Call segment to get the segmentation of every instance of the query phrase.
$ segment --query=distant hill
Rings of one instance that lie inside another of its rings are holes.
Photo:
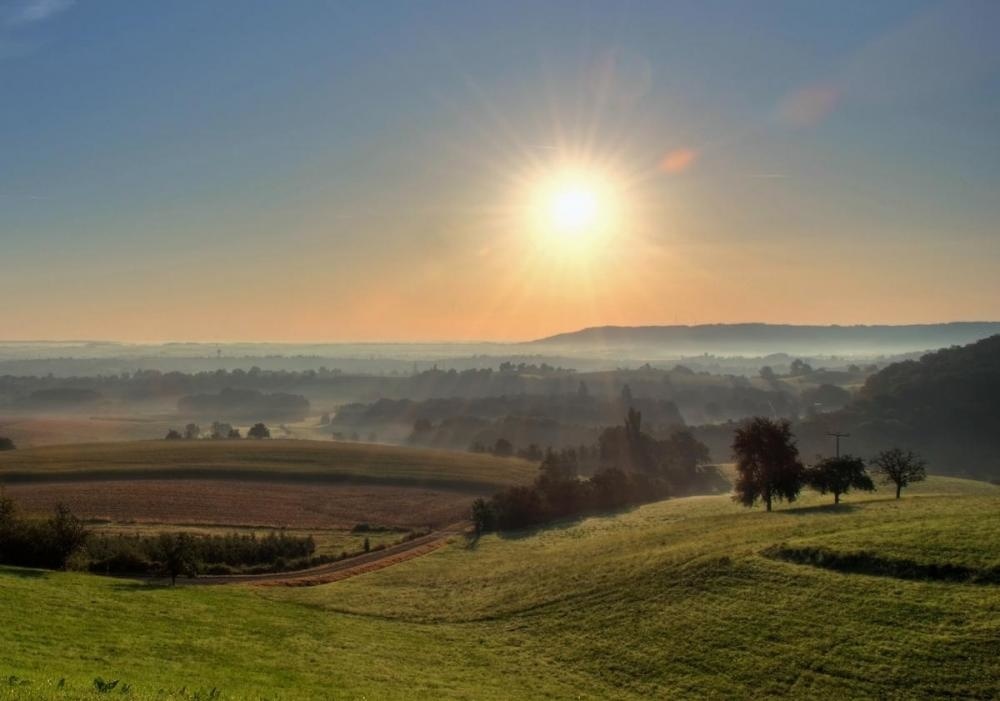
[[[1000,334],[966,346],[943,349],[914,360],[892,364],[868,378],[857,400],[841,412],[825,415],[802,425],[799,436],[805,454],[810,456],[812,448],[831,447],[826,431],[832,429],[847,431],[852,434],[845,444],[846,450],[866,456],[877,450],[894,445],[915,450],[927,457],[933,472],[968,475],[1000,480]]]
[[[593,327],[536,340],[524,345],[542,348],[565,350],[574,348],[591,351],[603,349],[607,352],[633,351],[644,348],[654,349],[659,353],[764,354],[778,352],[801,354],[894,354],[966,344],[1000,333],[1000,322],[952,322],[950,323],[912,325],[836,326],[778,325],[764,323],[619,327],[615,326]]]

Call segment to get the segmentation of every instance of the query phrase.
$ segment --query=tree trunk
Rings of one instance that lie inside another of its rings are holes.
[[[834,494],[835,498],[835,505],[840,503],[840,494],[839,492],[835,492]]]
[[[901,489],[901,485],[897,483],[896,488],[896,499],[900,498]]]
[[[770,495],[765,496],[766,506],[766,511],[771,513],[772,509],[772,499]]]

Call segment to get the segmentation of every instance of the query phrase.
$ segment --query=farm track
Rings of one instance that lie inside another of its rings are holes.
[[[469,523],[459,523],[430,533],[426,535],[376,551],[356,556],[343,560],[303,570],[255,575],[232,575],[204,576],[182,581],[187,585],[235,585],[306,587],[336,582],[352,577],[386,568],[430,553],[444,546],[451,538],[465,534],[469,527]]]

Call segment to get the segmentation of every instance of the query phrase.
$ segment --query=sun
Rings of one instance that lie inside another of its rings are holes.
[[[552,227],[558,231],[570,234],[575,234],[586,231],[597,223],[600,211],[599,194],[593,189],[588,187],[584,184],[569,184],[564,187],[552,193],[549,205],[549,215]]]
[[[578,256],[592,252],[613,233],[620,217],[618,195],[612,178],[598,170],[576,168],[555,170],[536,178],[531,189],[531,211],[532,226],[541,244],[561,254]]]

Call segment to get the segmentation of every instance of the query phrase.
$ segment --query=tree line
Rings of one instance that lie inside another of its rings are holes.
[[[476,499],[471,512],[477,534],[494,530],[512,530],[541,524],[553,520],[651,502],[672,496],[728,490],[728,483],[711,464],[707,447],[687,431],[677,431],[666,439],[656,440],[642,430],[642,414],[630,408],[623,424],[603,430],[597,448],[602,466],[588,479],[579,479],[579,454],[575,449],[547,450],[542,460],[538,476],[532,485],[510,487],[486,499]],[[873,491],[876,487],[868,468],[885,483],[894,485],[898,499],[903,488],[926,478],[926,464],[918,455],[900,448],[886,449],[867,462],[851,454],[821,459],[808,468],[802,463],[789,421],[756,417],[735,430],[732,446],[737,471],[733,499],[750,508],[762,501],[770,512],[775,501],[795,501],[804,487],[810,487],[824,494],[833,494],[835,504],[851,490]]]
[[[897,500],[905,486],[926,479],[926,462],[915,453],[895,447],[880,452],[867,462],[857,456],[845,455],[820,459],[809,468],[802,463],[789,421],[755,417],[736,430],[732,446],[737,471],[734,499],[750,508],[760,500],[770,512],[775,501],[795,501],[804,487],[809,486],[823,494],[833,494],[835,503],[839,503],[841,496],[852,490],[873,491],[876,486],[866,470],[869,465],[884,484],[894,484]]]
[[[197,423],[189,423],[184,427],[183,432],[171,428],[165,436],[165,440],[198,440],[205,438],[216,440],[238,440],[242,438],[241,431],[229,423],[216,421],[212,423],[207,434]],[[247,430],[247,438],[254,439],[267,439],[271,437],[270,429],[262,422],[257,422]]]
[[[152,575],[169,576],[173,582],[180,575],[272,572],[305,568],[350,556],[345,552],[338,557],[315,555],[315,543],[312,536],[293,536],[282,531],[259,537],[255,534],[195,535],[187,533],[161,533],[153,535],[124,534],[112,535],[95,534],[64,505],[58,505],[48,519],[23,518],[17,511],[14,501],[0,493],[0,564],[49,569],[80,569],[103,574]]]
[[[728,485],[714,467],[709,465],[708,449],[685,430],[676,431],[665,440],[657,440],[642,430],[642,413],[630,408],[624,425],[605,429],[592,453],[597,455],[600,467],[587,479],[580,479],[581,453],[592,454],[569,447],[556,452],[549,447],[541,461],[539,475],[533,484],[508,488],[487,499],[478,499],[473,504],[472,515],[477,533],[494,530],[511,530],[539,524],[552,520],[641,504],[673,496],[702,492],[719,491]]]

